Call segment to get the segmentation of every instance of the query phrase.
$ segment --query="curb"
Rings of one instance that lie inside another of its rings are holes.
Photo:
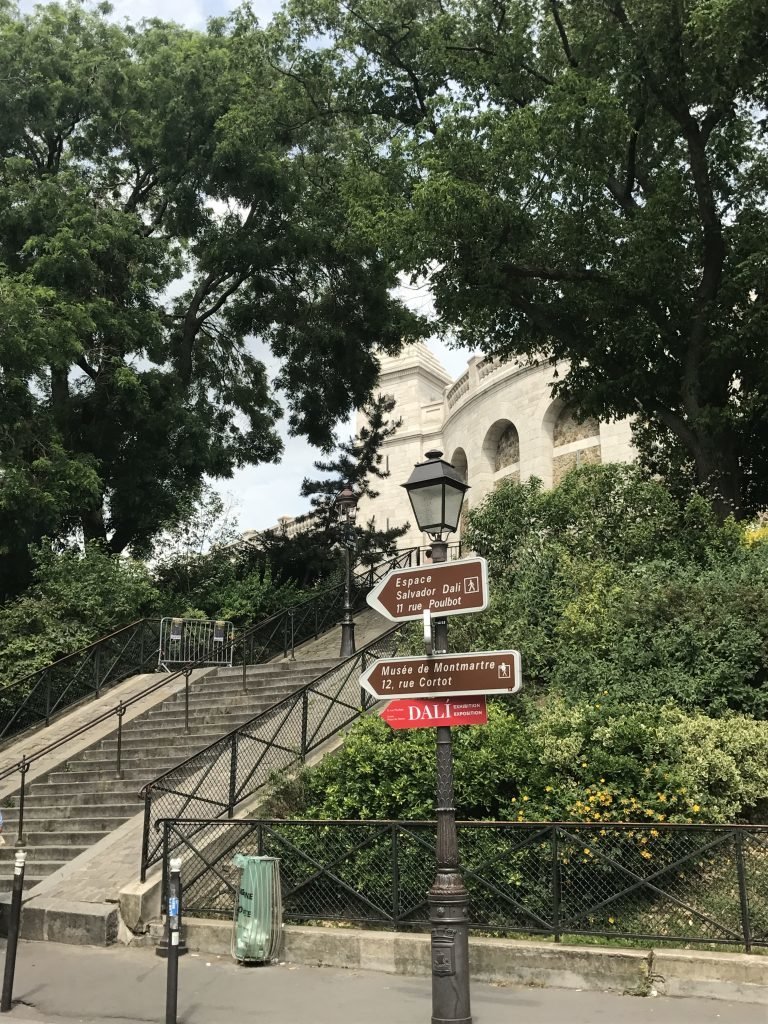
[[[768,1006],[768,956],[668,949],[662,950],[590,946],[576,946],[509,939],[471,937],[470,942],[470,973],[473,980],[499,985],[558,988],[643,996],[694,997]],[[370,970],[412,976],[430,976],[430,936],[340,928],[325,928],[285,925],[280,959],[301,965]],[[232,923],[187,918],[184,923],[185,941],[190,950],[231,956]]]

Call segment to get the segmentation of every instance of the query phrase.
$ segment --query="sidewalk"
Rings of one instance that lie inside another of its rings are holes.
[[[407,978],[364,971],[301,967],[285,964],[268,967],[240,967],[227,957],[186,954],[179,962],[178,1024],[403,1024],[429,1024],[431,1013],[430,979]],[[144,1024],[165,1021],[166,962],[146,949],[74,947],[48,943],[23,942],[19,945],[14,993],[14,1008],[5,1018],[14,1024]],[[768,1016],[765,1006],[688,999],[642,998],[588,992],[492,986],[474,983],[472,987],[473,1024],[640,1024],[766,1024]]]

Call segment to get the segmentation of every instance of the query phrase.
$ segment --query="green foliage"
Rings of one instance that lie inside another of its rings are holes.
[[[720,525],[709,504],[696,496],[680,505],[663,486],[630,467],[608,466],[576,469],[555,489],[544,493],[537,481],[502,486],[469,514],[465,540],[489,559],[491,603],[487,612],[451,618],[449,638],[451,650],[520,649],[525,686],[521,696],[491,703],[488,726],[455,729],[454,736],[456,812],[462,817],[528,821],[535,820],[726,822],[740,819],[764,821],[768,788],[768,611],[768,548],[730,521]],[[396,732],[373,716],[352,728],[341,751],[304,773],[297,791],[286,794],[282,803],[295,815],[342,818],[429,818],[434,808],[434,734],[430,729]],[[645,859],[650,850],[638,839],[637,857]]]
[[[742,531],[730,520],[720,526],[707,502],[696,495],[681,507],[658,482],[645,480],[632,466],[584,467],[569,474],[559,487],[545,493],[536,482],[504,485],[469,515],[467,542],[489,558],[492,598],[487,612],[458,620],[452,628],[453,644],[468,651],[512,647],[522,650],[527,683],[584,698],[600,696],[603,704],[621,706],[639,699],[656,704],[674,700],[681,706],[717,715],[730,709],[768,718],[768,614],[764,597],[768,583],[768,548],[742,544]]]
[[[703,497],[696,495],[679,504],[662,483],[649,478],[635,466],[615,464],[585,466],[567,474],[558,486],[546,492],[535,477],[523,484],[505,482],[469,515],[465,539],[468,545],[488,558],[494,582],[537,552],[557,550],[575,559],[594,559],[628,564],[655,560],[704,563],[721,553],[724,557],[739,551],[742,533],[732,520],[721,525]]]
[[[398,278],[392,263],[362,234],[343,185],[349,157],[341,127],[321,117],[300,84],[277,70],[282,44],[276,33],[260,30],[248,11],[213,22],[205,34],[152,19],[134,27],[111,22],[106,9],[48,3],[22,15],[7,3],[0,6],[0,350],[0,479],[0,597],[19,593],[31,570],[26,547],[45,535],[66,539],[75,529],[119,552],[146,553],[159,532],[179,521],[205,478],[227,478],[240,466],[276,460],[282,446],[273,426],[281,412],[249,337],[260,336],[281,362],[278,383],[289,399],[291,428],[327,445],[336,422],[368,398],[377,374],[376,347],[396,351],[404,332],[420,332],[416,321],[390,293]]]
[[[161,598],[144,563],[110,554],[98,543],[87,544],[83,552],[73,549],[59,551],[45,544],[33,550],[34,574],[32,586],[19,598],[0,607],[0,678],[7,682],[34,671],[143,616],[157,614]]]
[[[720,517],[748,515],[768,502],[767,368],[763,353],[768,317],[764,250],[768,189],[768,150],[765,133],[768,8],[755,0],[631,0],[537,0],[501,5],[495,0],[366,0],[350,5],[325,0],[294,0],[288,5],[296,40],[318,36],[318,47],[295,58],[290,69],[333,108],[356,111],[369,148],[365,161],[371,177],[357,197],[368,231],[416,278],[425,274],[431,283],[439,326],[447,336],[505,358],[562,361],[555,391],[590,416],[639,416],[644,456],[682,479],[684,468],[709,492]]]
[[[237,542],[238,536],[234,521],[219,495],[209,487],[204,487],[197,501],[188,509],[182,521],[163,535],[155,546],[157,560],[153,566],[153,577],[162,594],[162,614],[190,617],[230,619],[240,626],[250,624],[298,602],[306,595],[295,582],[277,576],[261,552]]]
[[[724,822],[755,814],[768,789],[768,766],[765,756],[766,726],[739,714],[716,719],[698,713],[690,714],[673,705],[635,707],[607,715],[599,702],[572,701],[553,695],[542,701],[492,702],[487,726],[454,729],[456,815],[467,818],[531,821],[554,820],[671,822]],[[421,819],[434,817],[435,730],[393,731],[377,717],[368,717],[351,728],[342,749],[302,775],[301,786],[291,785],[293,815],[323,818],[370,818]]]
[[[378,527],[374,518],[360,526],[353,511],[346,520],[336,506],[336,499],[343,488],[349,486],[357,497],[376,498],[375,482],[389,476],[389,470],[383,467],[382,444],[395,434],[402,422],[390,419],[395,405],[393,398],[379,394],[362,406],[363,424],[358,434],[350,440],[336,443],[328,457],[313,464],[324,475],[321,479],[303,479],[301,495],[310,498],[312,511],[304,518],[304,531],[288,537],[275,530],[267,530],[260,535],[259,544],[276,574],[306,586],[339,574],[339,548],[347,546],[356,564],[374,565],[395,549],[397,540],[407,532],[408,525],[384,529]]]

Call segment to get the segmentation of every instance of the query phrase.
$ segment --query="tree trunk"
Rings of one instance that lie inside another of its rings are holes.
[[[701,439],[697,436],[697,443],[692,453],[694,457],[698,482],[701,484],[710,498],[713,510],[722,523],[731,515],[737,520],[743,519],[746,514],[744,503],[742,474],[733,443],[724,440],[719,444],[712,438]]]

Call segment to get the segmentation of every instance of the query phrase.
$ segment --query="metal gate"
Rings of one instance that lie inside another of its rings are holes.
[[[195,662],[207,665],[232,665],[234,633],[234,626],[231,621],[219,620],[190,619],[166,617],[161,620],[159,656],[158,664],[161,669],[170,670],[170,666]]]

